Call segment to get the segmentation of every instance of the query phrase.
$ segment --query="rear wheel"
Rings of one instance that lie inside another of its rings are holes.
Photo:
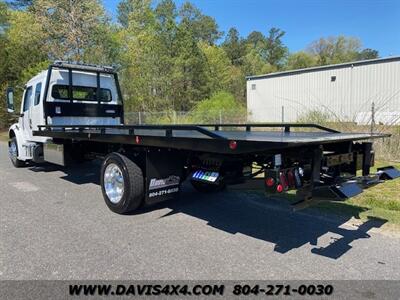
[[[209,193],[218,192],[223,190],[226,188],[226,184],[225,183],[221,181],[217,184],[210,184],[197,181],[193,181],[195,180],[191,181],[192,186],[198,191],[204,193]]]
[[[23,167],[27,164],[23,161],[18,159],[18,146],[16,137],[12,137],[10,142],[9,143],[9,156],[11,161],[14,166],[14,167],[19,168]]]
[[[132,212],[142,204],[144,196],[144,183],[143,174],[141,170],[134,162],[124,155],[117,153],[110,153],[105,159],[102,165],[101,172],[101,186],[104,199],[108,207],[114,212],[121,214]]]

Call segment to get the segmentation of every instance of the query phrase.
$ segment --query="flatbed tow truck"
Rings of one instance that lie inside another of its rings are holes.
[[[111,67],[81,64],[57,61],[29,81],[25,87],[18,124],[11,125],[9,132],[9,155],[14,167],[22,167],[30,163],[50,162],[63,166],[89,159],[101,158],[100,184],[105,202],[112,211],[122,214],[131,212],[144,205],[150,205],[179,196],[182,182],[188,179],[197,191],[207,193],[221,191],[228,185],[243,183],[247,180],[262,176],[266,195],[275,195],[295,189],[298,201],[292,205],[296,208],[304,207],[316,200],[340,201],[361,193],[363,189],[383,181],[400,177],[400,172],[391,166],[382,168],[375,174],[370,174],[370,167],[374,164],[373,139],[391,137],[386,134],[354,133],[343,133],[315,124],[282,123],[252,124],[141,125],[124,125],[124,110],[117,72]],[[14,113],[13,88],[8,88],[7,93],[7,106],[10,113]],[[362,176],[357,176],[357,170],[362,170]]]

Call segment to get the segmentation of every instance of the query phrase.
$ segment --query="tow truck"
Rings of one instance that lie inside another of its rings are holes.
[[[263,188],[268,196],[273,196],[295,189],[297,200],[293,207],[304,207],[316,200],[340,201],[361,193],[363,189],[386,180],[397,178],[400,174],[398,170],[390,166],[379,169],[376,174],[370,174],[370,168],[374,163],[373,139],[388,138],[389,134],[353,133],[342,133],[320,125],[291,123],[239,124],[144,125],[124,125],[124,114],[123,99],[116,70],[112,67],[57,61],[28,81],[24,90],[18,122],[9,128],[9,156],[13,165],[18,168],[46,162],[65,166],[86,160],[101,158],[100,183],[105,204],[115,213],[124,214],[134,211],[144,205],[149,205],[170,199],[179,195],[183,181],[189,180],[195,189],[204,193],[221,191],[228,185],[239,184],[251,179],[263,177]],[[7,108],[9,113],[14,113],[14,89],[7,88]]]

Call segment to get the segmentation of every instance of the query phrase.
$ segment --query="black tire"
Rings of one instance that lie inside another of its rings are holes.
[[[12,137],[9,143],[9,156],[12,163],[14,167],[19,168],[26,166],[26,162],[18,159],[18,145],[16,137]],[[15,146],[15,155],[12,155],[11,152],[11,147],[12,147]]]
[[[139,208],[143,201],[144,197],[144,180],[142,170],[132,161],[127,157],[118,153],[110,153],[102,163],[100,180],[101,182],[101,187],[104,199],[108,207],[114,212],[120,214],[124,214],[132,212],[138,208]],[[104,174],[107,168],[110,164],[114,164],[118,166],[122,173],[124,186],[124,190],[120,201],[116,203],[111,202],[107,195],[104,183]]]
[[[191,183],[194,188],[198,191],[202,193],[212,193],[222,191],[226,188],[226,184],[225,183],[221,181],[217,184],[210,184],[192,180]]]

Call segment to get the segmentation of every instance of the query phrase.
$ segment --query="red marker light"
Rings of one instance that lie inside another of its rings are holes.
[[[136,144],[140,144],[141,143],[141,139],[140,136],[136,136],[135,139]]]
[[[288,190],[289,186],[288,188],[288,181],[284,173],[285,172],[280,172],[280,182],[282,186],[283,189]]]
[[[267,186],[270,187],[274,186],[275,182],[276,181],[272,178],[267,178],[266,181],[265,180]]]
[[[278,184],[276,188],[276,190],[278,193],[282,193],[284,189],[282,185],[280,184]]]
[[[230,141],[229,143],[229,147],[231,150],[235,150],[237,147],[237,142],[235,141]]]

